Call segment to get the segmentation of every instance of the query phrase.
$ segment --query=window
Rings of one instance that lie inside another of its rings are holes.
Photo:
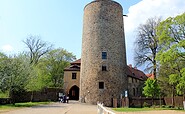
[[[107,67],[106,66],[102,66],[102,71],[107,71]]]
[[[104,82],[99,82],[99,89],[104,89]]]
[[[133,96],[135,96],[135,88],[133,88]]]
[[[76,73],[72,73],[72,79],[76,79]]]
[[[139,90],[140,89],[136,88],[136,94],[139,95]]]
[[[102,52],[102,59],[107,59],[107,52]]]

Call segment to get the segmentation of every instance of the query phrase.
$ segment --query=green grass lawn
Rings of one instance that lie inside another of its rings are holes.
[[[113,108],[113,110],[120,112],[132,112],[143,111],[147,111],[160,110],[179,110],[184,111],[182,109],[172,108]]]
[[[15,105],[12,104],[0,105],[0,110],[9,110],[18,108],[29,107],[35,106],[48,104],[52,102],[27,102],[25,103],[15,103]]]

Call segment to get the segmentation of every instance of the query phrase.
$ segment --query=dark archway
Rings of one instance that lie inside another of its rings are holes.
[[[79,86],[78,88],[75,84],[74,86],[72,86],[69,92],[69,99],[72,100],[79,100]]]

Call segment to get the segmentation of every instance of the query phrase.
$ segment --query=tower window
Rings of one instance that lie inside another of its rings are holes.
[[[104,89],[104,82],[99,82],[99,89]]]
[[[102,52],[102,59],[107,59],[107,52]]]
[[[102,66],[102,71],[107,71],[107,67],[106,66]]]
[[[72,73],[72,79],[76,79],[76,73]]]

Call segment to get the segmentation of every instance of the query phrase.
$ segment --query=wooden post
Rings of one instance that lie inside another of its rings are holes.
[[[113,108],[117,108],[117,98],[113,98]]]

